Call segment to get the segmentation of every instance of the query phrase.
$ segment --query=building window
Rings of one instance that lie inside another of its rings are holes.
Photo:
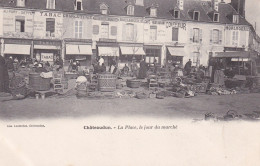
[[[83,33],[83,28],[82,21],[75,21],[75,38],[80,38],[78,39],[82,38],[83,34],[82,31]]]
[[[25,0],[17,0],[17,7],[25,7]]]
[[[126,29],[124,34],[123,32],[123,37],[125,34],[125,39],[128,41],[133,41],[134,39],[134,24],[126,24]]]
[[[150,63],[148,64],[154,63],[155,59],[157,62],[158,63],[160,63],[160,55],[161,49],[153,49],[149,48],[148,50],[148,48],[144,51],[146,52],[146,56],[145,60],[146,58],[146,63]]]
[[[116,36],[117,34],[117,27],[115,26],[111,26],[111,34],[112,36]]]
[[[53,18],[46,18],[46,37],[50,37],[50,36],[54,37],[55,33],[55,19]]]
[[[233,15],[233,23],[238,24],[239,22],[239,15]]]
[[[135,0],[135,5],[142,6],[144,6],[144,2],[143,1],[145,0]]]
[[[177,28],[172,28],[172,41],[178,41],[178,39],[179,29]]]
[[[180,11],[178,10],[174,10],[174,18],[178,19],[179,17],[180,19]]]
[[[130,5],[127,7],[127,15],[134,15],[134,6]]]
[[[25,32],[25,18],[23,17],[16,17],[15,27],[15,31],[18,32]]]
[[[150,8],[150,17],[157,17],[157,8]]]
[[[222,42],[222,31],[215,29],[211,31],[211,36],[210,43],[217,44],[221,44]]]
[[[199,21],[199,19],[200,13],[198,11],[194,11],[193,18],[193,20]]]
[[[219,22],[219,14],[218,13],[214,13],[213,20],[215,22]]]
[[[82,0],[75,0],[75,10],[83,10],[82,7]]]
[[[46,8],[49,9],[55,9],[55,0],[47,0]]]
[[[94,35],[98,35],[99,33],[99,25],[93,25],[93,33]]]
[[[157,27],[155,26],[150,26],[150,40],[153,41],[157,40]]]
[[[101,26],[101,38],[109,38],[109,24],[107,23],[102,23]]]
[[[238,45],[239,31],[233,31],[232,34],[232,45],[234,46],[238,46]]]
[[[200,39],[200,30],[197,28],[193,28],[191,40],[193,41],[191,42],[198,43],[199,43]]]
[[[101,14],[106,15],[108,14],[108,6],[106,4],[102,3],[100,6],[100,8]]]
[[[199,52],[193,52],[193,56],[192,60],[193,64],[194,64],[198,65],[200,62],[199,56]]]

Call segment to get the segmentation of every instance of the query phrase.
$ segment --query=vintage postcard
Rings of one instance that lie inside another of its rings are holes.
[[[260,1],[254,0],[0,0],[0,166],[176,166],[260,166],[260,161],[260,9]]]

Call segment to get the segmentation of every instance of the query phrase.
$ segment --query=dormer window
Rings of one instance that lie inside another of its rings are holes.
[[[75,10],[83,10],[82,4],[82,0],[75,0]]]
[[[135,5],[142,6],[144,6],[144,2],[143,1],[145,0],[135,0]]]
[[[178,10],[174,10],[174,14],[173,12],[174,16],[174,18],[178,19],[179,17],[180,19],[180,11]]]
[[[213,22],[219,22],[219,13],[214,13],[213,18]]]
[[[132,5],[128,5],[127,8],[127,15],[134,15],[134,6]]]
[[[25,7],[25,0],[17,0],[17,7]]]
[[[200,15],[199,11],[194,11],[193,14],[193,20],[199,21],[199,17]]]
[[[150,8],[150,17],[157,17],[157,8]]]
[[[108,6],[106,4],[102,3],[100,6],[100,10],[101,14],[106,15],[108,14]]]
[[[239,15],[235,14],[234,16],[233,14],[233,22],[234,24],[238,24],[239,22]]]
[[[46,7],[48,9],[55,9],[55,0],[47,0]]]

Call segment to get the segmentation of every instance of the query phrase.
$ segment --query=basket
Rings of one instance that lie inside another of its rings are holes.
[[[98,77],[98,90],[102,92],[112,92],[116,90],[116,75],[110,74],[99,74]]]
[[[131,80],[128,80],[126,81],[127,87],[132,88],[139,88],[141,84],[142,83],[138,80],[133,80],[135,79]]]
[[[33,89],[33,90],[46,91],[50,89],[50,85],[51,79],[49,78],[42,78],[40,75],[40,73],[30,73],[29,76],[29,87]]]

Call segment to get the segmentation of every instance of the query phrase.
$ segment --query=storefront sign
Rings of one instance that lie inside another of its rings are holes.
[[[62,13],[50,12],[40,12],[40,16],[49,17],[62,17],[63,16]]]
[[[110,39],[104,38],[100,38],[99,41],[102,42],[116,42],[116,39]]]
[[[171,21],[167,21],[166,24],[166,28],[172,27],[175,28],[182,28],[180,29],[186,30],[186,23],[180,22]]]
[[[33,12],[29,11],[21,10],[6,9],[5,8],[4,13],[8,13],[18,15],[33,15]]]
[[[38,41],[34,41],[34,45],[46,45],[59,46],[61,45],[61,42],[57,41],[52,41],[38,40],[40,41],[36,40]]]
[[[47,61],[52,62],[53,60],[53,53],[41,53],[41,60],[47,62]]]
[[[247,26],[241,26],[229,25],[231,26],[226,26],[225,29],[228,30],[234,30],[245,31],[249,31],[249,27]]]
[[[93,18],[94,20],[107,21],[113,21],[117,22],[120,20],[117,18],[108,17],[100,16],[94,16]]]
[[[91,16],[82,15],[76,14],[70,14],[64,13],[63,16],[65,18],[72,18],[85,19],[91,19]]]
[[[31,45],[31,40],[17,39],[4,39],[4,43],[7,44],[20,44]]]
[[[120,21],[129,22],[134,22],[141,23],[146,22],[142,19],[134,18],[120,18]]]

